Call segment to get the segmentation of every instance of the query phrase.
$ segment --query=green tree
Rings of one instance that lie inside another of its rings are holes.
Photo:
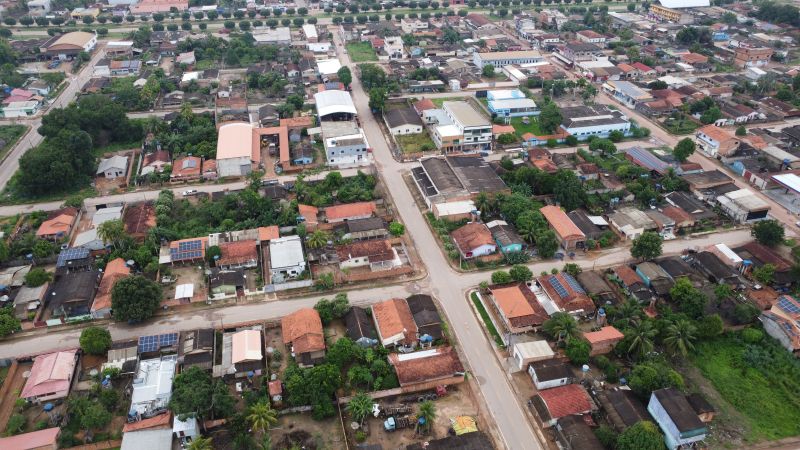
[[[542,329],[550,337],[559,341],[564,340],[572,340],[578,338],[581,332],[580,331],[574,317],[568,313],[560,312],[555,312],[548,320],[544,322]]]
[[[251,406],[248,411],[247,419],[251,426],[253,431],[258,432],[268,432],[272,426],[277,423],[277,412],[272,409],[268,401],[259,401],[259,402]]]
[[[21,329],[21,325],[19,320],[14,316],[13,312],[13,308],[0,308],[0,337],[5,337]]]
[[[363,420],[371,413],[372,409],[373,400],[367,393],[359,393],[351,398],[346,407],[346,410],[351,414],[353,418],[361,424],[363,424]]]
[[[659,331],[653,325],[652,321],[645,320],[638,323],[632,323],[629,327],[625,329],[625,340],[627,344],[627,354],[637,359],[643,358],[654,350],[655,345],[654,340]]]
[[[162,299],[162,290],[160,285],[143,277],[138,275],[121,279],[115,283],[112,289],[112,314],[115,320],[119,321],[136,322],[140,322],[148,319],[153,316],[159,307]]]
[[[315,304],[314,308],[319,314],[323,324],[329,324],[333,319],[342,318],[347,313],[350,307],[348,298],[346,294],[342,293],[336,295],[333,301],[323,298]]]
[[[345,88],[349,88],[349,87],[352,82],[352,74],[348,66],[342,66],[337,73],[339,81],[344,84]]]
[[[644,260],[650,260],[656,258],[662,254],[662,247],[663,239],[657,232],[645,232],[633,240],[632,246],[630,251],[632,257]]]
[[[210,437],[205,438],[203,437],[195,437],[191,442],[187,448],[187,450],[213,450],[214,448],[213,443],[213,439]]]
[[[741,303],[736,305],[733,312],[733,316],[735,320],[738,324],[749,324],[755,322],[755,321],[761,313],[760,309],[754,305],[749,303]]]
[[[494,78],[495,76],[495,69],[493,65],[489,64],[485,64],[482,68],[482,75],[485,77],[490,78]]]
[[[744,126],[740,126],[736,128],[735,135],[740,137],[748,135],[747,134],[747,130]]]
[[[752,228],[751,233],[759,243],[771,247],[775,247],[783,242],[785,235],[785,231],[782,224],[776,220],[764,220],[755,223]]]
[[[565,349],[565,353],[572,363],[578,366],[588,363],[591,350],[590,344],[586,341],[582,339],[572,339],[568,341]]]
[[[700,318],[704,313],[707,302],[707,297],[701,291],[694,287],[692,283],[689,279],[683,277],[678,279],[674,285],[670,290],[670,298],[677,303],[682,311],[692,318]]]
[[[702,339],[712,339],[722,334],[724,330],[724,324],[722,318],[717,314],[704,316],[698,323],[698,337]]]
[[[372,88],[369,92],[369,106],[372,110],[381,112],[384,110],[386,101],[389,97],[385,88]]]
[[[496,271],[492,273],[491,278],[493,284],[504,284],[512,282],[513,280],[511,276],[508,272],[504,271]]]
[[[105,355],[107,351],[111,348],[112,342],[110,332],[106,329],[93,326],[82,330],[79,341],[80,346],[84,353],[95,355]]]
[[[554,231],[549,229],[537,233],[535,241],[539,256],[546,259],[553,257],[558,249],[559,245],[556,237]]]
[[[649,421],[641,421],[624,430],[618,437],[617,441],[616,450],[663,450],[665,447],[664,439],[661,433],[655,424]]]
[[[325,273],[320,275],[317,279],[315,283],[315,288],[321,291],[332,290],[335,286],[335,280],[332,273]]]
[[[389,224],[389,231],[393,236],[397,237],[402,236],[405,232],[405,226],[401,223],[394,221]]]
[[[197,417],[202,420],[223,418],[228,417],[235,412],[235,401],[224,382],[219,379],[212,379],[211,374],[201,368],[194,366],[183,371],[174,378],[172,395],[168,406],[178,417]]]
[[[710,108],[701,114],[700,121],[705,124],[710,124],[715,122],[722,117],[722,113],[719,107],[715,106]]]
[[[323,230],[315,230],[307,239],[306,243],[309,248],[316,249],[321,248],[326,246],[331,239],[331,235],[327,232]]]
[[[118,219],[113,220],[109,220],[100,224],[97,229],[97,234],[103,242],[105,244],[110,244],[115,248],[119,248],[119,244],[126,235],[123,222]]]
[[[91,402],[84,407],[79,415],[81,428],[87,430],[97,430],[106,427],[111,421],[113,417],[111,413],[100,403]]]
[[[724,284],[719,284],[714,287],[714,294],[716,299],[718,303],[720,303],[725,300],[732,299],[734,298],[735,294],[734,290],[732,289],[730,285]]]
[[[563,268],[562,271],[567,273],[574,277],[577,277],[582,271],[581,267],[578,264],[574,263],[566,263]]]
[[[555,182],[552,190],[556,200],[567,211],[572,211],[585,205],[587,198],[586,191],[581,181],[573,171],[567,170],[560,170],[555,177]]]
[[[540,111],[539,120],[540,129],[547,134],[553,134],[561,124],[563,120],[563,118],[558,107],[554,102],[550,101],[545,104]]]
[[[515,265],[509,270],[509,274],[512,280],[518,282],[524,282],[532,280],[533,276],[531,270],[527,267],[523,265]]]
[[[42,268],[38,267],[30,270],[25,276],[25,284],[30,287],[36,287],[41,286],[47,282],[52,281],[52,274]]]
[[[688,320],[683,319],[679,319],[667,326],[664,331],[665,335],[664,339],[664,343],[669,353],[686,357],[689,351],[694,350],[694,343],[697,338],[697,327]]]
[[[673,154],[676,159],[681,162],[685,162],[696,150],[696,144],[691,138],[685,138],[680,140],[673,150]]]
[[[431,401],[426,401],[420,404],[418,414],[418,418],[424,419],[424,422],[422,426],[426,430],[431,430],[433,421],[437,418],[437,413],[435,404]]]
[[[775,267],[773,264],[765,264],[752,270],[753,277],[757,281],[766,285],[770,285],[774,281]]]
[[[21,433],[27,422],[26,418],[22,415],[18,413],[14,413],[9,417],[6,427],[6,435],[10,436],[15,435]]]

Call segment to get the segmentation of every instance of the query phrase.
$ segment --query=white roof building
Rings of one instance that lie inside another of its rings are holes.
[[[341,113],[357,114],[357,111],[349,93],[341,90],[325,90],[314,94],[318,115],[321,119],[325,116],[332,114]]]
[[[112,207],[97,209],[92,218],[92,227],[96,228],[101,224],[108,221],[113,220],[120,220],[122,216],[122,212],[123,208],[121,206],[117,207]]]
[[[319,37],[318,36],[316,28],[314,24],[304,24],[302,28],[304,35],[305,35],[307,40],[311,41],[315,40]]]
[[[166,409],[171,397],[173,379],[177,362],[177,354],[158,358],[140,361],[137,374],[132,384],[131,405],[130,412],[142,415],[162,409]]]
[[[317,60],[318,74],[324,77],[337,74],[337,73],[342,66],[340,60],[336,59]],[[326,90],[322,92],[327,92]]]
[[[299,236],[293,235],[271,240],[269,244],[270,254],[270,267],[273,277],[281,278],[280,274],[284,276],[297,276],[305,270],[306,264],[302,246],[302,241]]]

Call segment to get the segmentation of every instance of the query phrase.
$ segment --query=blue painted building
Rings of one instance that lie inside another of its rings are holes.
[[[533,100],[526,97],[524,93],[517,89],[511,90],[496,90],[487,92],[488,108],[494,115],[501,117],[513,117],[534,116],[540,113],[539,108]]]

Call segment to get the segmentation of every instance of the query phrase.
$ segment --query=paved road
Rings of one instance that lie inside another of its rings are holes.
[[[19,160],[25,152],[41,143],[43,138],[37,131],[41,124],[41,116],[35,119],[26,123],[32,127],[29,133],[14,146],[0,166],[0,192],[4,189],[11,178],[19,167]],[[77,76],[73,76],[67,80],[69,84],[53,103],[49,107],[49,109],[58,108],[62,108],[66,106],[75,99],[81,88],[91,77],[94,66],[104,53],[101,49],[102,45],[98,43],[98,47],[91,61],[84,66]]]

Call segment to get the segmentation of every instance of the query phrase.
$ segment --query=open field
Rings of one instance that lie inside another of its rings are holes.
[[[394,136],[404,153],[414,153],[436,149],[435,144],[425,131],[422,133]]]
[[[346,48],[351,60],[354,62],[362,62],[377,61],[378,58],[374,50],[371,46],[369,42],[358,42],[356,43],[347,43]]]

